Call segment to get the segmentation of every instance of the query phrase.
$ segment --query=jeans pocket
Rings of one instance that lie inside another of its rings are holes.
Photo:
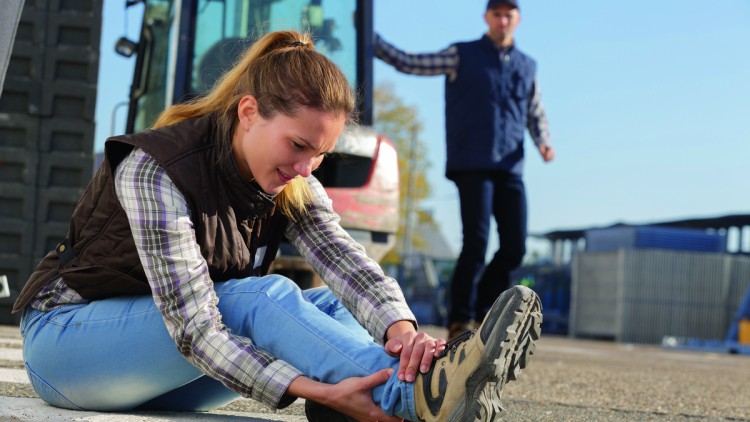
[[[84,410],[74,404],[58,391],[35,373],[27,363],[26,370],[33,388],[43,401],[55,407],[64,408],[74,410]]]
[[[79,325],[82,323],[74,321],[77,314],[75,311],[85,306],[85,304],[76,304],[72,305],[68,305],[57,308],[43,314],[44,321],[48,324],[52,324],[60,327],[75,326]]]

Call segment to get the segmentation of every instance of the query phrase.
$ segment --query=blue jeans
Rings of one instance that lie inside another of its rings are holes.
[[[163,322],[161,314],[150,296],[112,298],[94,301],[88,304],[66,306],[44,313],[27,307],[20,324],[24,340],[23,353],[29,378],[37,394],[50,405],[71,409],[113,411],[142,408],[184,411],[209,410],[229,403],[241,397],[237,393],[199,371],[179,353]],[[216,283],[215,287],[224,324],[235,334],[248,337],[258,346],[296,367],[307,377],[327,383],[336,383],[346,378],[366,376],[384,368],[393,367],[394,373],[387,383],[373,389],[373,399],[387,414],[416,420],[413,383],[400,382],[395,374],[399,360],[388,355],[357,322],[326,286],[302,291],[289,279],[276,275]]]
[[[462,224],[463,245],[451,280],[449,322],[466,322],[473,318],[477,321],[482,321],[497,297],[510,287],[510,273],[520,265],[526,251],[525,244],[527,232],[527,206],[525,188],[521,175],[498,171],[478,171],[474,172],[457,172],[450,175],[456,185],[459,195]],[[485,267],[485,260],[489,239],[490,221],[493,216],[496,222],[500,245],[490,262]]]

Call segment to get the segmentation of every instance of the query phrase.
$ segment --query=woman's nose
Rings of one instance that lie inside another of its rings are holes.
[[[302,177],[310,177],[313,167],[313,162],[312,158],[307,160],[301,161],[296,162],[293,166],[294,171]]]

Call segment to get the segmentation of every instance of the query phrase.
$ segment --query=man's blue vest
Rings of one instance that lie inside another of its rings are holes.
[[[445,92],[447,157],[446,174],[449,179],[453,171],[500,170],[521,174],[524,154],[523,146],[524,132],[526,126],[529,97],[536,69],[535,61],[514,47],[504,51],[500,50],[486,34],[477,41],[455,44],[459,51],[459,65],[456,79],[451,81],[447,77]]]

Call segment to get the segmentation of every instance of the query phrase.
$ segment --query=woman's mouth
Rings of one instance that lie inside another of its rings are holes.
[[[294,178],[294,176],[287,175],[287,174],[278,169],[277,168],[277,172],[281,181],[283,184],[287,184],[291,182]]]

